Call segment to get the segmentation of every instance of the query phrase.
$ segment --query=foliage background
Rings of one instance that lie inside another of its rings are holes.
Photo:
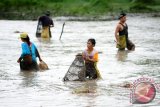
[[[160,0],[0,0],[0,19],[37,19],[37,17],[41,15],[47,10],[49,10],[52,14],[53,17],[58,16],[77,16],[92,17],[103,16],[111,14],[120,13],[118,12],[124,11],[130,13],[143,13],[160,12]]]

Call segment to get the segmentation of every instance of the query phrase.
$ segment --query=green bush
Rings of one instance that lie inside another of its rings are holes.
[[[146,5],[141,3],[135,3],[137,4],[133,4],[130,8],[130,11],[137,12],[143,12],[147,11],[151,11],[153,10]]]
[[[137,3],[147,4],[150,5],[155,3],[155,0],[132,0],[132,2]]]
[[[0,0],[0,7],[1,7],[0,11],[1,15],[0,18],[7,18],[12,19],[10,18],[26,19],[30,19],[38,17],[38,16],[43,14],[46,10],[50,10],[54,17],[55,16],[90,16],[95,17],[103,15],[107,15],[109,13],[117,13],[121,11],[122,10],[124,10],[128,12],[138,12],[159,11],[160,5],[160,0]]]

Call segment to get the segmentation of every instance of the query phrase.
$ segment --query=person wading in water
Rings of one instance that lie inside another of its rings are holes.
[[[41,22],[42,26],[42,30],[41,37],[44,38],[51,38],[52,37],[50,27],[54,27],[54,25],[53,20],[48,16],[50,16],[50,12],[48,11],[44,14],[46,15],[41,16],[38,21]]]
[[[21,44],[22,52],[21,56],[20,57],[17,61],[19,64],[20,62],[20,69],[23,70],[39,70],[36,59],[37,56],[39,59],[39,61],[43,61],[42,60],[36,46],[35,46],[33,42],[30,42],[30,39],[27,33],[21,33],[20,36],[21,40],[23,43]]]
[[[85,50],[84,51],[82,54],[83,57],[85,62],[86,72],[86,77],[88,77],[90,79],[100,79],[101,77],[99,70],[97,68],[98,57],[98,53],[94,48],[94,47],[96,43],[95,39],[88,39],[87,45],[87,49]]]
[[[116,47],[120,50],[125,50],[126,47],[128,50],[134,50],[135,49],[135,45],[129,40],[128,35],[128,27],[126,23],[126,14],[125,13],[121,13],[119,17],[119,23],[118,23],[115,31],[115,35],[117,46]]]

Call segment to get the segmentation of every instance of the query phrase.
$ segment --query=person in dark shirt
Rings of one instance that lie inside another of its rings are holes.
[[[46,15],[41,16],[38,21],[40,21],[38,22],[42,24],[42,30],[41,37],[45,38],[49,38],[50,37],[51,38],[52,37],[50,27],[54,27],[54,25],[53,20],[48,16],[50,16],[50,12],[48,11],[44,14]]]

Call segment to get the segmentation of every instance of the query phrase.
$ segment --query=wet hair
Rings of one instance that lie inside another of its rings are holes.
[[[50,11],[46,11],[45,14],[46,16],[50,16]]]
[[[93,46],[94,44],[94,47],[96,43],[95,39],[91,38],[87,40],[89,41],[87,42],[91,42]]]
[[[118,18],[119,19],[120,19],[125,16],[126,16],[126,13],[122,12],[122,14],[121,12]]]
[[[30,39],[28,35],[27,34],[27,38],[21,38],[25,41],[26,41],[29,46],[30,46],[31,42],[30,44]]]

